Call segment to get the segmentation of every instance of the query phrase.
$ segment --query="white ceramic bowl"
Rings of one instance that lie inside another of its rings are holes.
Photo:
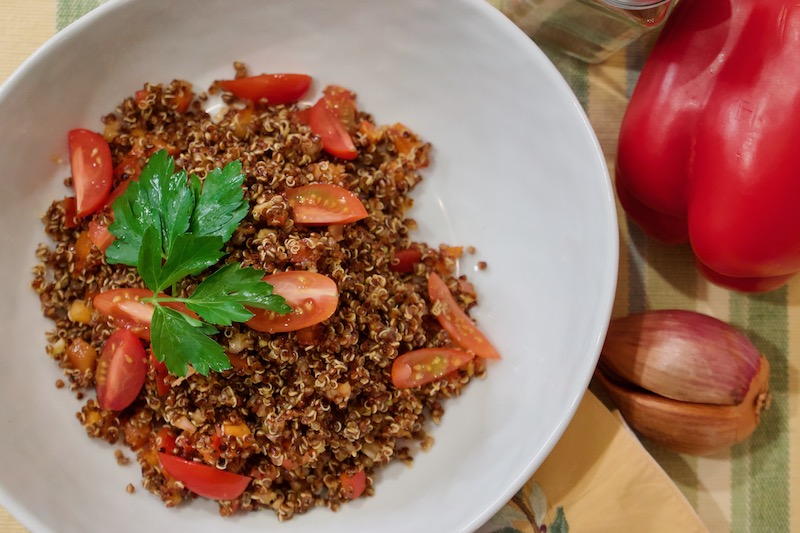
[[[543,461],[572,417],[594,368],[610,313],[615,288],[618,247],[615,208],[604,158],[584,114],[565,81],[535,45],[483,0],[336,0],[197,0],[125,0],[107,3],[57,35],[29,59],[0,90],[0,238],[2,282],[0,380],[0,502],[33,531],[83,532],[186,531],[452,532],[474,530],[502,506]],[[138,466],[117,467],[112,446],[87,438],[73,415],[81,406],[72,393],[53,387],[61,372],[44,353],[44,331],[52,326],[40,314],[38,300],[29,287],[36,243],[44,239],[39,219],[52,199],[64,196],[63,178],[68,175],[65,133],[74,126],[100,130],[100,117],[147,81],[164,82],[183,77],[203,89],[214,79],[231,76],[233,60],[244,60],[254,72],[300,71],[314,75],[316,91],[331,82],[356,90],[361,108],[371,112],[380,124],[401,121],[434,144],[434,163],[416,192],[413,215],[420,223],[419,240],[476,246],[478,253],[461,263],[476,285],[481,302],[474,315],[505,358],[491,365],[488,379],[471,385],[464,396],[447,404],[443,424],[432,431],[436,442],[431,452],[419,454],[413,469],[394,464],[378,476],[375,497],[361,499],[335,513],[320,508],[280,525],[269,511],[222,519],[212,502],[199,501],[170,511],[143,489],[126,495],[126,484],[139,485]],[[488,261],[488,270],[476,271],[477,260]]]

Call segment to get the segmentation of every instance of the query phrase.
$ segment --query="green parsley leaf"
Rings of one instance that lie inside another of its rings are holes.
[[[141,245],[137,262],[137,267],[140,275],[147,287],[151,289],[154,293],[158,293],[162,289],[159,285],[162,269],[162,253],[160,237],[157,229],[153,226],[148,226],[144,231],[141,240]]]
[[[160,241],[157,230],[152,226],[148,226],[143,234],[137,267],[141,276],[148,288],[157,293],[188,275],[197,274],[218,262],[224,254],[221,250],[223,244],[221,239],[217,236],[209,236],[197,237],[189,233],[178,235],[174,240],[166,261],[162,264],[162,253]]]
[[[217,236],[196,236],[189,233],[177,236],[173,244],[172,249],[165,262],[160,273],[157,289],[151,288],[155,293],[187,276],[197,274],[218,262],[226,254],[221,251],[223,240]]]
[[[105,252],[108,263],[135,266],[145,284],[155,295],[147,300],[155,307],[151,324],[151,347],[157,359],[164,362],[170,372],[183,377],[190,363],[200,374],[207,375],[210,370],[221,371],[231,367],[222,346],[210,337],[219,333],[212,324],[225,325],[248,320],[254,315],[245,307],[264,308],[280,314],[291,312],[283,297],[272,293],[272,286],[262,281],[264,272],[235,263],[224,266],[201,282],[190,297],[162,294],[164,290],[188,276],[197,275],[220,261],[225,254],[223,248],[249,210],[249,202],[244,199],[242,166],[237,160],[209,173],[203,181],[195,176],[188,178],[184,171],[175,172],[174,159],[161,149],[151,157],[141,174],[113,204],[115,220],[108,229],[117,238]],[[203,320],[198,320],[160,304],[168,301],[183,302]]]
[[[209,322],[218,325],[230,325],[232,321],[245,322],[254,316],[245,306],[268,309],[281,314],[291,312],[291,307],[286,304],[284,298],[272,293],[272,286],[262,280],[265,272],[252,268],[243,268],[237,263],[230,263],[216,271],[199,284],[186,303],[187,307]]]
[[[189,228],[194,207],[195,198],[187,184],[187,177],[185,171],[175,172],[174,160],[163,150],[159,150],[149,160],[143,169],[138,181],[131,182],[127,189],[114,203],[115,221],[109,226],[109,230],[116,238],[105,254],[110,263],[120,263],[136,266],[145,230],[149,227],[154,227],[160,236],[160,247],[164,257],[168,255],[177,237],[185,233]]]
[[[116,238],[106,252],[108,262],[138,266],[139,253],[146,228],[153,226],[160,235],[160,246],[163,258],[167,258],[179,237],[190,231],[195,237],[218,236],[225,244],[249,210],[249,203],[245,200],[242,187],[244,176],[240,162],[236,161],[229,163],[222,169],[217,168],[210,172],[203,181],[193,175],[189,181],[184,170],[175,172],[174,160],[163,150],[159,150],[149,159],[137,181],[133,181],[114,204],[115,220],[108,229]]]
[[[152,217],[152,213],[138,204],[139,184],[136,180],[129,184],[125,192],[113,204],[115,220],[109,226],[109,230],[116,238],[106,250],[106,259],[109,264],[123,264],[131,266],[137,266],[142,238],[147,227],[154,227],[156,235],[160,235],[160,218]]]
[[[209,325],[196,320],[172,309],[156,305],[153,315],[151,326],[151,346],[157,359],[164,362],[171,373],[180,376],[185,376],[189,362],[196,371],[203,375],[207,375],[209,370],[222,371],[232,368],[230,362],[224,351],[223,347],[207,335],[218,333],[216,329]]]
[[[194,196],[187,185],[187,177],[185,171],[181,171],[168,177],[162,181],[161,186],[164,190],[160,210],[162,221],[162,242],[165,255],[169,256],[177,239],[185,234],[189,228],[194,206]]]
[[[192,177],[191,189],[194,191],[196,203],[191,221],[191,229],[192,233],[199,236],[206,235],[217,235],[227,242],[249,210],[249,202],[243,198],[242,186],[245,178],[240,161],[229,162],[223,169],[215,169],[207,175],[200,188],[199,181],[196,177]]]
[[[194,206],[194,196],[187,186],[187,177],[186,172],[182,170],[175,172],[174,159],[163,149],[155,153],[149,160],[139,178],[139,197],[140,205],[145,206],[145,212],[153,211],[158,222],[154,225],[160,228],[161,234],[161,247],[166,257],[168,255],[176,238],[188,231]]]

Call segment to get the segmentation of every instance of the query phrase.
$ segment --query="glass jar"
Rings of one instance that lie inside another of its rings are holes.
[[[510,18],[538,44],[557,48],[570,55],[590,63],[598,63],[645,34],[661,26],[676,0],[495,0],[491,2]]]

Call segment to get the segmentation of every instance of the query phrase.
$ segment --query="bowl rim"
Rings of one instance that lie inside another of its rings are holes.
[[[487,0],[448,0],[454,2],[469,5],[481,11],[483,16],[492,19],[494,23],[505,27],[505,32],[517,41],[526,54],[538,56],[537,61],[543,68],[549,69],[570,99],[590,137],[593,149],[603,171],[607,215],[604,230],[609,238],[607,264],[602,265],[602,269],[611,273],[602,296],[598,301],[606,301],[602,310],[605,320],[597,322],[600,326],[592,346],[593,356],[587,360],[586,374],[575,380],[577,390],[558,425],[552,429],[542,448],[535,453],[509,486],[468,524],[464,532],[473,532],[495,515],[531,477],[555,447],[573,418],[592,378],[613,309],[618,281],[619,255],[620,250],[619,229],[613,184],[602,148],[586,112],[561,72],[540,48],[520,29]],[[60,43],[83,31],[101,19],[128,4],[134,4],[139,0],[108,0],[54,33],[21,63],[0,86],[0,104],[4,101],[7,95],[23,78],[25,73],[31,66],[43,61],[51,54],[57,53]],[[50,531],[49,527],[25,506],[16,500],[4,486],[0,484],[0,503],[10,514],[27,528],[33,531]]]

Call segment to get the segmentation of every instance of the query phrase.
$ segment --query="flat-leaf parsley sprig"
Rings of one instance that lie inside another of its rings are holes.
[[[151,347],[156,359],[165,363],[169,371],[178,376],[185,376],[188,363],[199,373],[207,375],[209,370],[220,371],[232,368],[223,347],[212,338],[218,331],[215,325],[224,326],[249,320],[254,315],[244,306],[266,309],[282,315],[291,311],[283,297],[273,293],[271,284],[261,281],[266,272],[231,262],[209,274],[187,298],[174,294],[177,283],[185,277],[196,275],[216,264],[226,254],[222,249],[250,208],[242,190],[244,179],[240,162],[234,161],[209,173],[203,181],[193,175],[189,178],[184,170],[175,171],[174,159],[161,149],[149,159],[137,181],[132,181],[126,190],[114,203],[114,221],[108,229],[117,238],[105,252],[108,264],[123,264],[136,267],[144,283],[155,295],[142,301],[154,305],[151,327]],[[197,319],[160,304],[179,301],[201,318]],[[171,296],[162,293],[172,287]]]

